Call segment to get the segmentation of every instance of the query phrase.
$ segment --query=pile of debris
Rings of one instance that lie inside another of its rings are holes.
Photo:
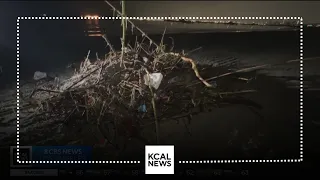
[[[116,144],[116,137],[122,136],[129,138],[137,138],[141,139],[141,130],[147,126],[153,126],[158,144],[160,140],[160,123],[171,120],[187,119],[190,121],[194,115],[202,112],[209,108],[215,107],[219,104],[227,103],[227,95],[230,99],[234,93],[228,93],[219,91],[215,81],[207,81],[202,78],[198,69],[201,69],[202,74],[212,73],[212,67],[197,66],[195,62],[184,54],[170,52],[166,53],[162,46],[158,46],[153,51],[148,51],[144,44],[135,42],[135,47],[128,46],[123,52],[116,52],[111,48],[110,53],[106,54],[103,59],[98,57],[94,62],[89,59],[90,50],[87,57],[75,71],[72,77],[61,82],[54,78],[53,83],[39,83],[30,94],[24,95],[23,99],[33,103],[38,108],[34,108],[34,113],[27,118],[46,119],[56,119],[67,123],[70,121],[83,121],[91,125],[96,126],[99,133],[103,135],[105,142],[112,144]],[[38,77],[47,77],[45,73],[36,72]],[[21,112],[25,109],[21,106]],[[251,90],[243,92],[253,92]]]
[[[73,124],[72,128],[84,122],[87,128],[95,127],[93,131],[103,137],[104,142],[118,148],[119,138],[130,139],[135,138],[146,143],[153,143],[141,133],[146,127],[153,127],[152,132],[156,138],[156,143],[160,143],[160,123],[166,121],[186,119],[190,122],[193,116],[222,104],[249,103],[245,101],[232,99],[237,94],[255,92],[251,90],[233,92],[226,92],[218,88],[216,80],[219,78],[232,75],[239,72],[232,72],[207,65],[198,66],[186,53],[174,53],[172,49],[167,51],[163,42],[163,36],[159,46],[140,29],[128,20],[141,34],[143,38],[141,42],[136,41],[133,45],[123,43],[121,52],[116,52],[105,35],[103,37],[111,51],[103,57],[98,57],[93,61],[89,59],[90,50],[86,59],[76,68],[73,76],[61,82],[55,77],[49,78],[46,73],[36,72],[34,77],[37,82],[35,88],[29,93],[20,93],[21,98],[24,102],[20,103],[20,113],[29,113],[24,119],[20,114],[20,122],[31,122],[33,118],[41,122],[63,122],[59,124]],[[205,80],[202,76],[203,75],[211,78]],[[146,38],[149,43],[143,43]],[[31,132],[36,132],[34,128]],[[218,72],[223,74],[215,74]]]

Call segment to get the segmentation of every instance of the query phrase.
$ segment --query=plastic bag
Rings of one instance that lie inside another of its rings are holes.
[[[146,113],[147,111],[146,105],[145,104],[141,104],[143,105],[139,106],[138,111],[141,112]]]
[[[144,76],[145,85],[148,85],[148,87],[150,82],[150,84],[153,88],[158,89],[160,85],[163,78],[163,75],[160,73],[151,73],[150,75],[149,73],[149,78],[147,74],[145,75]]]

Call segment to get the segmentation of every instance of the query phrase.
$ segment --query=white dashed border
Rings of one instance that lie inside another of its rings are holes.
[[[299,44],[300,48],[299,52],[300,56],[300,88],[299,92],[300,106],[300,142],[300,154],[299,158],[295,159],[264,160],[209,160],[187,161],[178,161],[183,164],[208,163],[263,163],[302,162],[303,160],[303,18],[301,17],[125,17],[126,19],[135,20],[166,20],[170,19],[175,20],[183,19],[188,20],[296,20],[300,21],[300,34],[299,38],[300,40]],[[19,78],[20,80],[19,73],[20,69],[19,64],[20,59],[19,54],[19,44],[20,42],[19,33],[20,20],[72,20],[95,19],[105,19],[107,20],[122,19],[122,17],[100,17],[96,16],[86,17],[75,16],[71,17],[60,17],[62,16],[54,17],[48,17],[43,16],[39,17],[18,17],[16,22],[17,28],[17,162],[20,163],[36,164],[40,163],[49,164],[56,164],[60,163],[65,164],[69,163],[82,164],[103,164],[110,163],[119,164],[140,163],[140,161],[20,161],[19,158],[19,108]]]

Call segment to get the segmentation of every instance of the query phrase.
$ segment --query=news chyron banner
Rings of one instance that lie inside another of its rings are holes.
[[[145,174],[174,174],[174,146],[172,145],[149,145],[145,146]]]
[[[19,160],[22,161],[85,161],[92,161],[92,147],[88,146],[19,146]],[[174,156],[174,145],[145,145],[145,174],[174,174],[175,161]],[[33,164],[19,163],[17,161],[17,147],[12,145],[10,150],[11,160],[11,167],[15,168],[24,167],[38,167],[36,168],[45,167],[59,167],[64,166],[68,167],[73,166],[79,166],[83,167],[88,165],[88,163],[84,164],[54,164],[37,163]]]
[[[20,146],[19,149],[19,160],[22,161],[87,161],[92,160],[92,147],[88,146]],[[59,167],[64,164],[41,164],[43,163],[35,164],[28,164],[24,163],[22,164],[17,162],[17,147],[15,146],[11,146],[10,150],[11,160],[11,167],[40,167],[55,166],[59,165]]]

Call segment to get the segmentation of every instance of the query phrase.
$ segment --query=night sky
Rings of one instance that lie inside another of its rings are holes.
[[[319,10],[320,6],[320,2],[314,1],[127,1],[127,14],[130,16],[208,16],[300,16],[304,17],[306,22],[311,23],[320,23],[320,14]],[[1,17],[5,17],[21,15],[38,15],[42,13],[46,13],[49,15],[79,15],[80,12],[98,12],[102,15],[110,15],[112,14],[108,7],[104,2],[99,0],[99,1],[44,1],[8,2],[0,2]],[[116,1],[111,1],[116,7],[120,7],[120,3]]]

